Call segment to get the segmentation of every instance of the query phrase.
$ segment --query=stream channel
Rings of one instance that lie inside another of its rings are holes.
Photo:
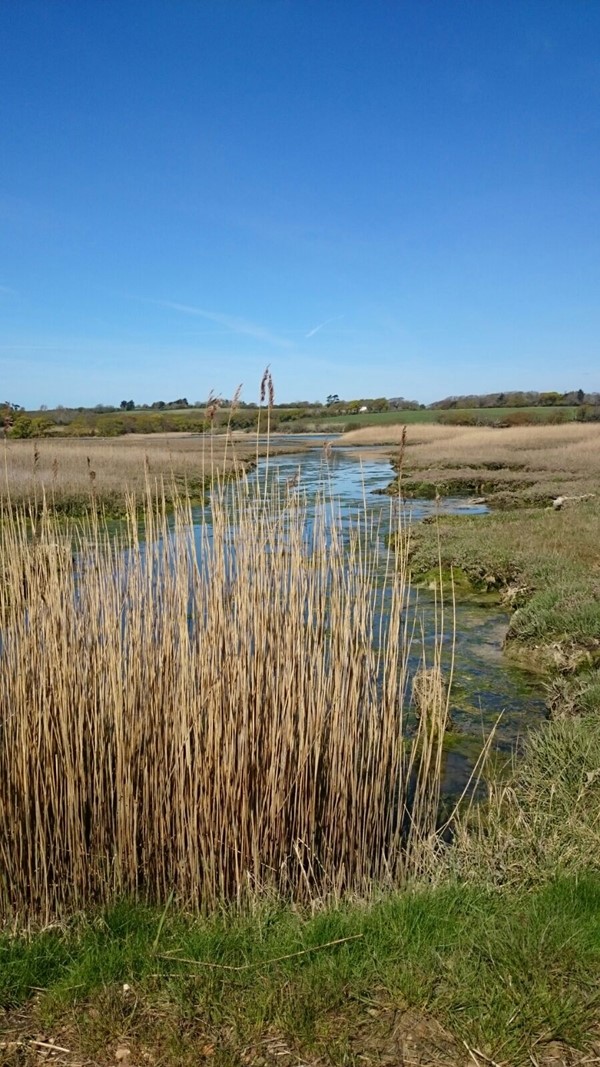
[[[539,678],[510,663],[502,648],[509,621],[509,613],[496,603],[475,597],[456,601],[456,630],[453,636],[452,610],[445,610],[442,660],[445,675],[449,671],[454,637],[454,668],[451,695],[451,727],[447,734],[442,793],[448,797],[456,797],[466,785],[485,739],[496,724],[495,749],[501,753],[511,753],[531,727],[540,723],[547,716],[543,691]],[[386,453],[366,448],[363,456],[357,448],[336,447],[334,442],[327,460],[319,446],[301,453],[271,456],[268,464],[269,476],[284,485],[297,477],[298,491],[310,507],[331,502],[342,526],[366,512],[376,521],[381,518],[381,538],[388,527],[385,520],[390,508],[390,496],[381,493],[394,477]],[[416,522],[436,512],[482,514],[488,510],[484,505],[469,504],[464,498],[447,498],[440,501],[412,500],[405,505],[407,521]],[[435,642],[436,610],[434,593],[421,587],[411,590],[410,598],[423,622],[424,642]],[[415,641],[414,668],[418,667],[422,652],[420,641]],[[259,463],[255,477],[263,479],[265,460]]]

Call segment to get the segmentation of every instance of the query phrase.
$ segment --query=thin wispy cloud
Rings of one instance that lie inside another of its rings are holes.
[[[243,318],[175,302],[163,300],[151,301],[162,307],[189,315],[200,317],[225,327],[233,333],[250,337],[273,346],[283,348],[292,348],[292,342],[288,339],[275,334],[265,327]]]
[[[7,295],[16,295],[16,290],[8,286],[0,285],[0,294]]]
[[[313,336],[321,330],[326,326],[331,323],[339,320],[343,318],[343,314],[341,315],[335,316],[319,324],[315,327],[305,334],[305,338],[309,338]]]

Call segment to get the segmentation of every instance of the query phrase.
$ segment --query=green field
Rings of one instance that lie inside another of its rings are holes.
[[[500,408],[426,409],[408,409],[375,413],[367,413],[351,415],[328,415],[325,410],[320,418],[329,425],[358,428],[365,426],[403,424],[433,423],[465,419],[485,423],[498,421],[516,416],[543,422],[556,420],[558,411],[562,413],[559,417],[567,421],[573,420],[578,409],[574,407],[538,407]]]

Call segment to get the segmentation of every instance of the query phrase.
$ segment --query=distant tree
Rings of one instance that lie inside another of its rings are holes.
[[[34,424],[32,419],[23,415],[19,415],[15,420],[11,430],[11,436],[18,438],[27,438],[34,435]]]
[[[5,432],[13,426],[14,417],[12,409],[6,402],[0,409],[0,426]]]
[[[507,406],[512,407],[518,407],[527,406],[528,401],[524,393],[519,391],[507,393]]]
[[[338,394],[329,394],[326,399],[326,407],[330,407],[341,402]]]
[[[585,394],[583,390],[582,389],[578,389],[576,394],[577,402],[579,405],[583,404],[585,398]]]
[[[586,422],[590,421],[595,422],[600,422],[600,404],[596,403],[595,404],[585,403],[578,408],[576,415],[577,421]]]
[[[122,400],[120,404],[120,409],[126,411],[133,411],[135,407],[134,400]]]

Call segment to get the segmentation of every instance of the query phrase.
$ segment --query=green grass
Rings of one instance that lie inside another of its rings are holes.
[[[161,1045],[161,1063],[196,1063],[202,1043],[213,1044],[217,1063],[238,1063],[240,1051],[268,1035],[277,1034],[300,1055],[327,1054],[329,1064],[353,1063],[352,1051],[374,1031],[386,1030],[386,1012],[407,1006],[440,1023],[452,1037],[508,1064],[524,1063],[535,1044],[555,1040],[578,1047],[591,1037],[596,1016],[600,975],[600,878],[592,874],[558,879],[533,892],[502,892],[457,885],[397,894],[370,906],[348,905],[305,918],[282,906],[261,906],[254,915],[224,914],[199,921],[170,910],[163,921],[159,910],[125,902],[66,929],[49,929],[29,938],[0,938],[0,1003],[7,1012],[7,1030],[11,1019],[27,1019],[27,1033],[76,1030],[80,1052],[97,1057],[124,1042],[134,1050]],[[286,961],[279,957],[301,952]]]

